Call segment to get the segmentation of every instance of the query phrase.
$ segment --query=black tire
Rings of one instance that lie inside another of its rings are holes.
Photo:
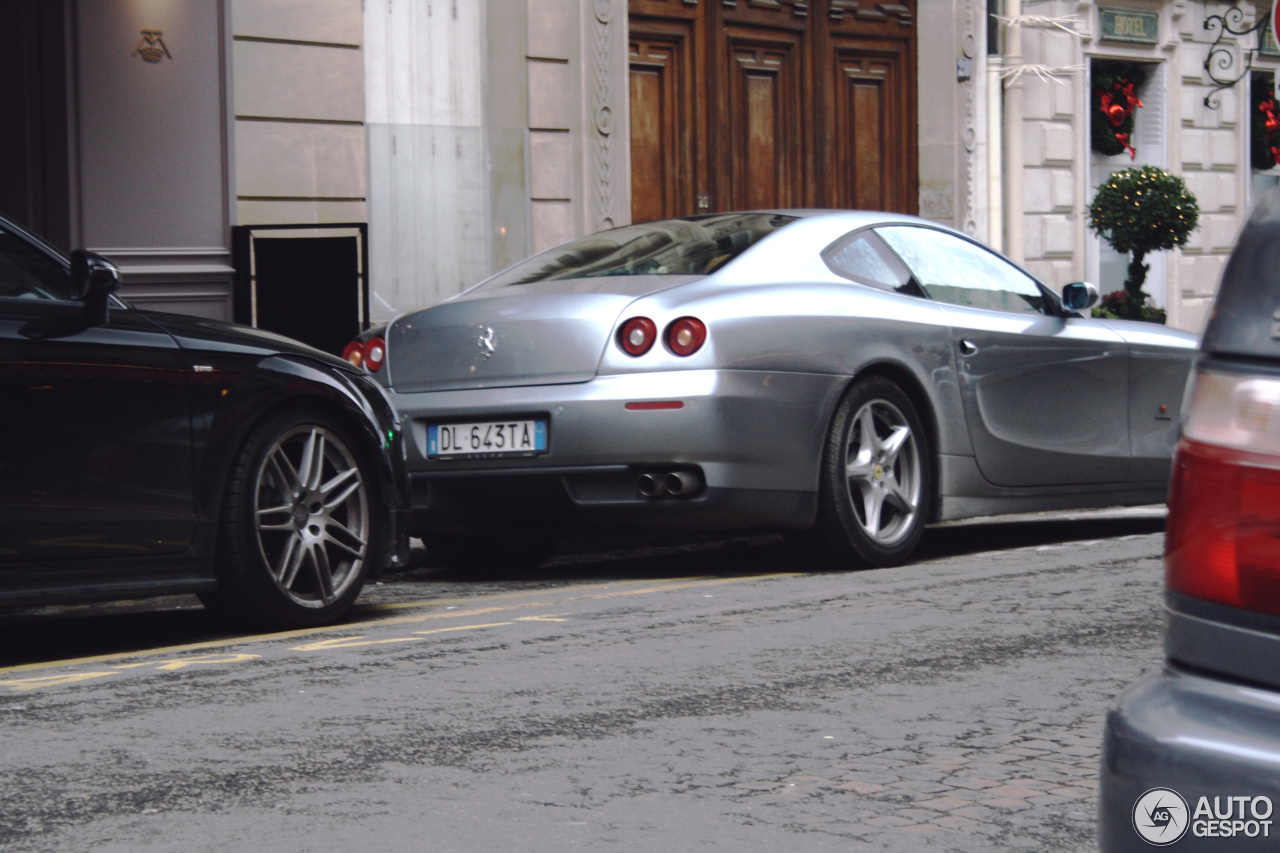
[[[435,534],[424,536],[424,543],[432,556],[446,567],[460,571],[508,574],[536,569],[552,556],[560,543],[556,537],[530,534],[494,534],[486,537],[474,536]]]
[[[928,436],[912,401],[895,383],[885,377],[873,376],[856,381],[843,396],[835,411],[824,448],[819,487],[819,510],[816,525],[808,538],[814,549],[838,567],[893,566],[905,563],[919,543],[931,508],[933,489],[933,458]]]
[[[256,626],[281,629],[325,625],[342,617],[360,592],[370,569],[381,557],[383,528],[376,484],[368,459],[345,427],[321,412],[285,411],[267,419],[250,433],[231,468],[222,510],[217,566],[218,590],[201,598],[209,607]]]

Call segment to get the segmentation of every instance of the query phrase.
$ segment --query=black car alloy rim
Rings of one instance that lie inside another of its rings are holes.
[[[291,429],[276,440],[263,459],[256,476],[254,515],[259,551],[277,587],[295,603],[308,608],[321,608],[335,603],[361,575],[361,565],[368,552],[370,522],[368,497],[358,464],[349,449],[332,431],[308,424]]]

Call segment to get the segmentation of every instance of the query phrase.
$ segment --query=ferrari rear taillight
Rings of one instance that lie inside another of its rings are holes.
[[[358,340],[353,341],[346,346],[341,354],[343,359],[358,367],[363,366],[371,372],[377,372],[381,367],[385,359],[385,340],[381,337],[375,337],[366,342]]]
[[[670,324],[667,329],[666,338],[667,345],[677,356],[687,356],[693,354],[702,346],[706,339],[706,326],[699,319],[692,317],[681,317]]]
[[[1249,610],[1280,615],[1280,378],[1204,370],[1197,376],[1182,439],[1176,452],[1169,502],[1165,561],[1167,585],[1173,592]]]
[[[377,372],[381,367],[385,358],[385,342],[383,338],[379,337],[374,337],[368,341],[365,347],[365,366],[372,372]]]
[[[625,322],[619,331],[618,341],[621,348],[631,356],[642,356],[651,349],[657,337],[657,328],[655,323],[647,317],[636,317]]]
[[[347,344],[342,353],[342,358],[355,366],[359,367],[363,365],[365,358],[365,346],[363,342],[356,340]]]

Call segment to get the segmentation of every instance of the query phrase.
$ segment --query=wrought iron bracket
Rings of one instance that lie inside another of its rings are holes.
[[[1203,23],[1206,30],[1217,28],[1217,35],[1204,62],[1204,67],[1210,78],[1217,87],[1203,98],[1207,108],[1217,110],[1220,105],[1219,92],[1232,87],[1251,72],[1253,60],[1260,48],[1242,49],[1244,56],[1244,69],[1235,78],[1227,79],[1235,62],[1235,57],[1229,48],[1221,45],[1228,36],[1242,36],[1257,32],[1260,44],[1263,32],[1270,18],[1270,11],[1264,12],[1252,26],[1244,28],[1245,12],[1239,6],[1233,6],[1223,15],[1209,15]]]

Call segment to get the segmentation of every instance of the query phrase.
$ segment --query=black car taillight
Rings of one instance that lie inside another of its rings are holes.
[[[1181,441],[1176,452],[1170,493],[1165,555],[1166,585],[1175,592],[1248,610],[1280,615],[1280,378],[1202,370],[1197,376]]]

